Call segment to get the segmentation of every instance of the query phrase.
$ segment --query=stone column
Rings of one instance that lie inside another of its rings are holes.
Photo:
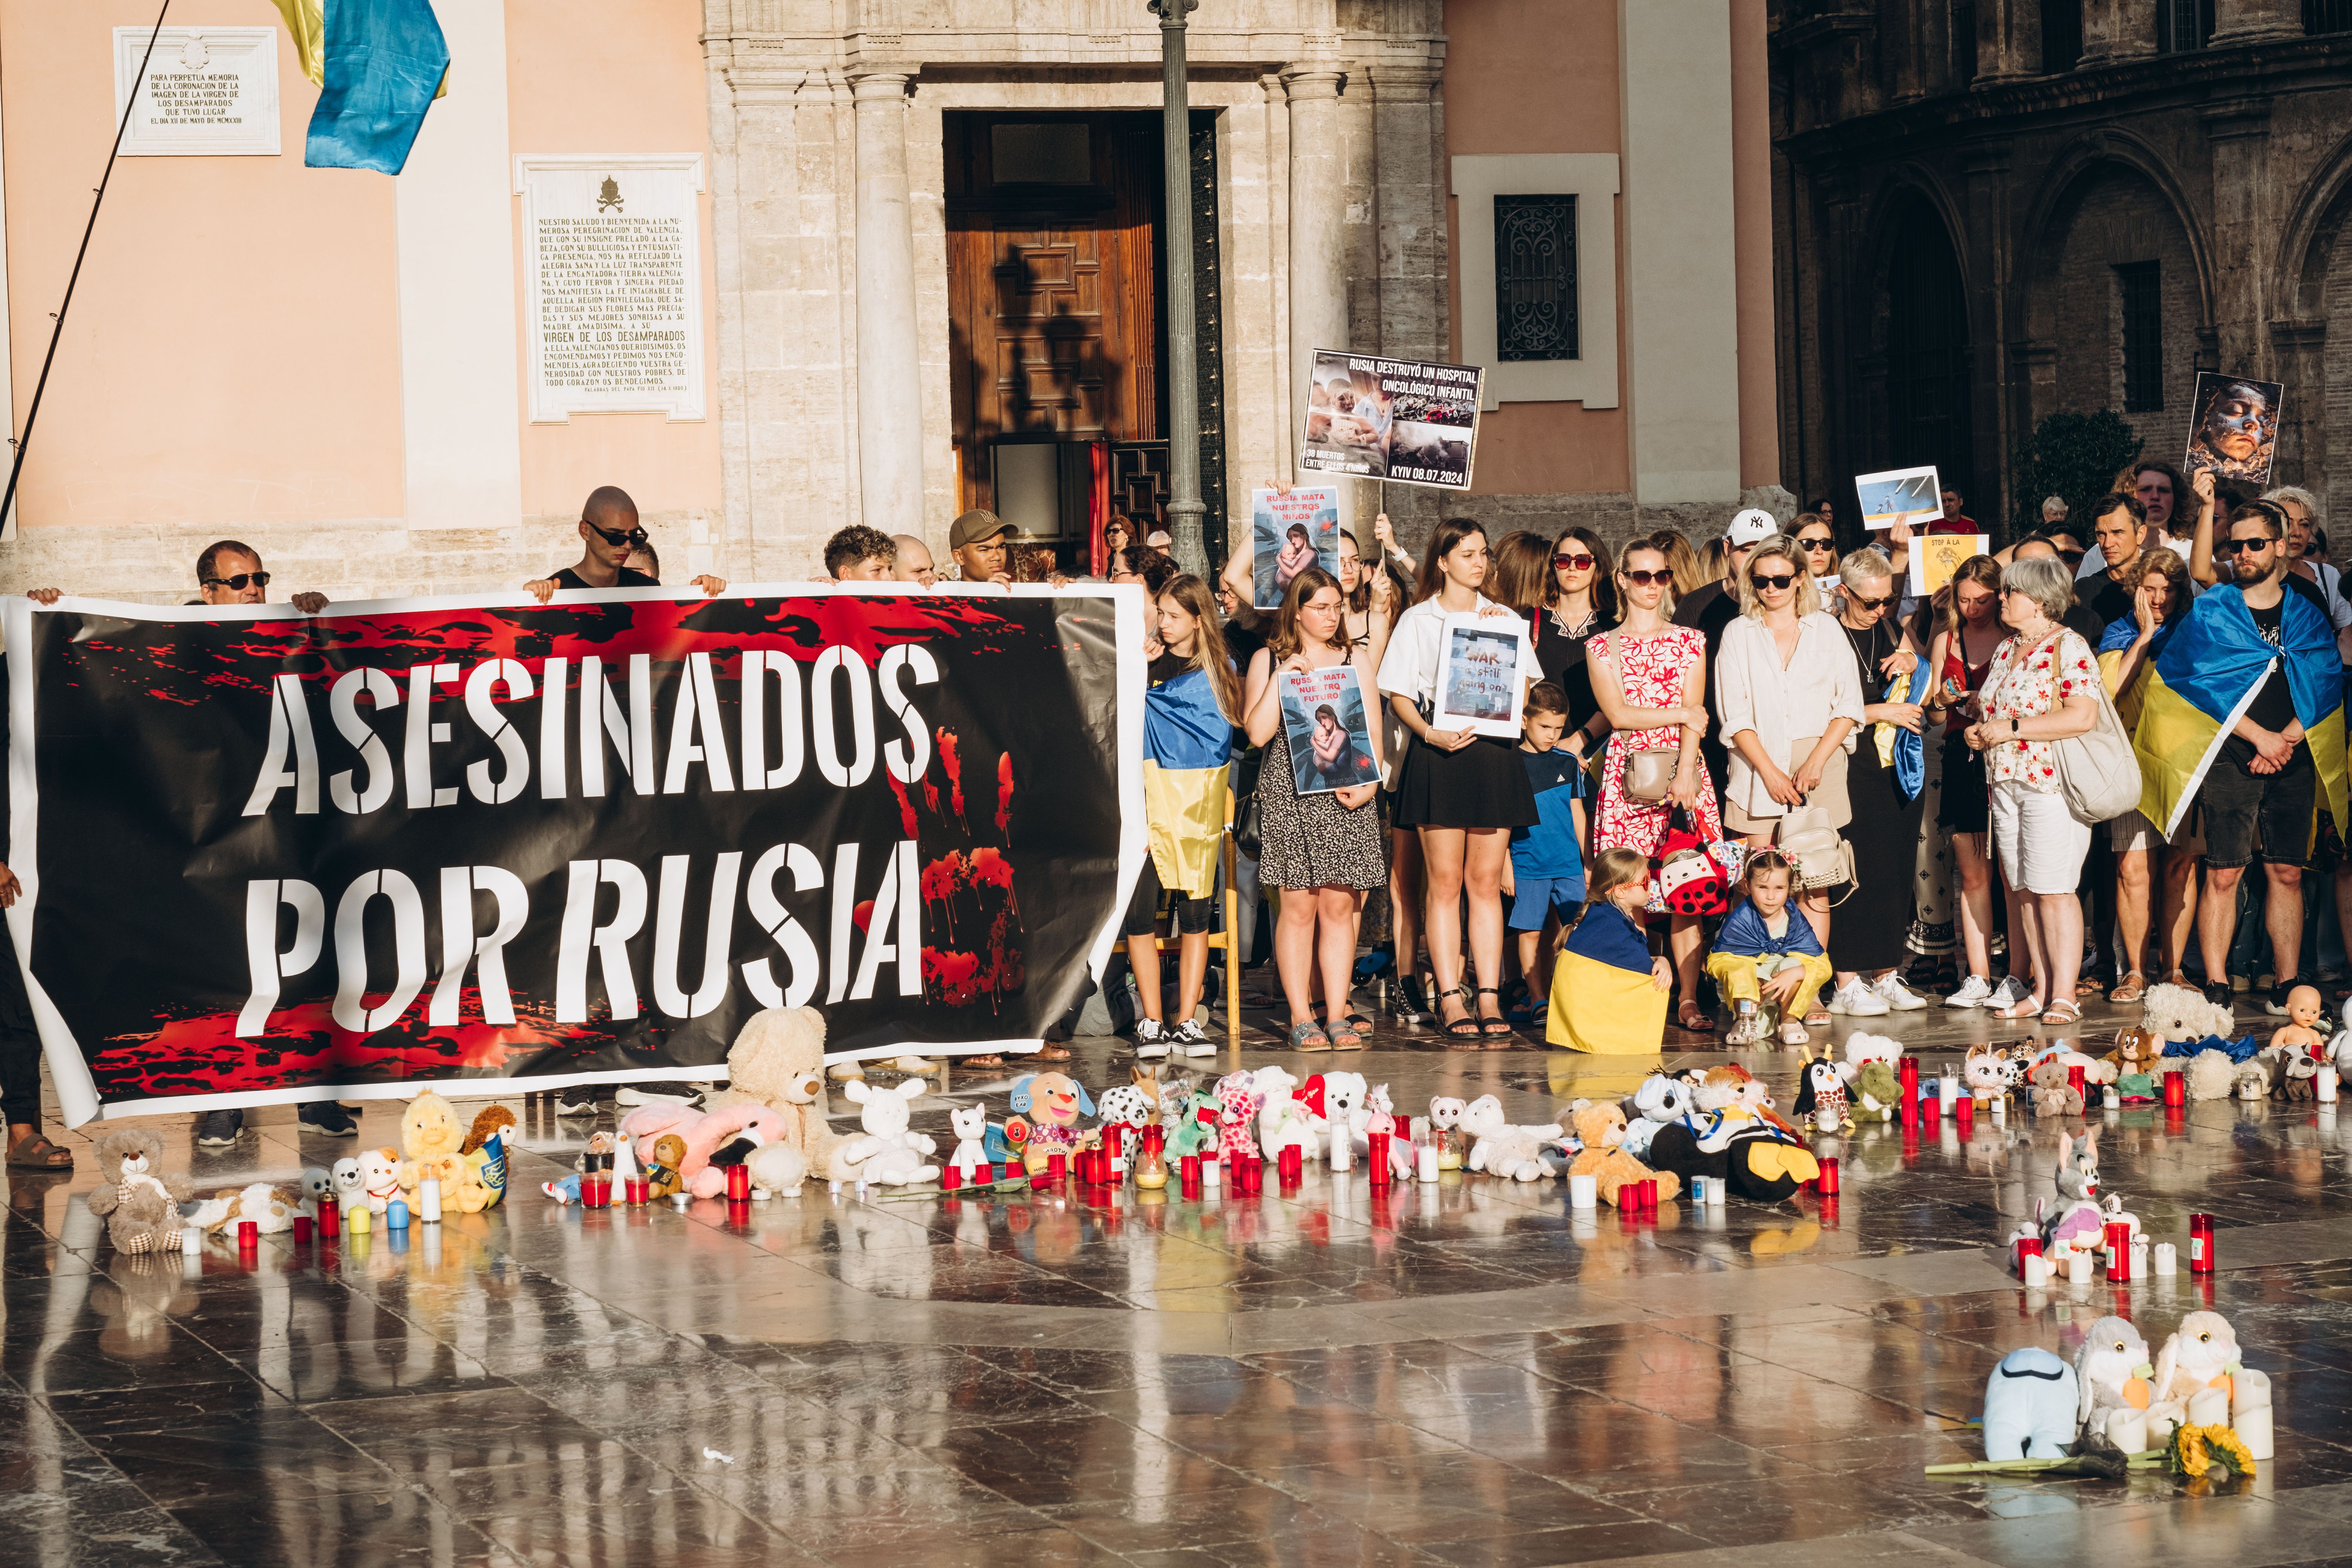
[[[2267,100],[2247,100],[2209,106],[2200,110],[2210,148],[2213,202],[2212,254],[2216,271],[2214,313],[2220,369],[2234,373],[2268,375],[2272,343],[2266,327],[2271,313],[2263,296],[2277,237],[2262,207],[2271,112]]]
[[[2042,75],[2040,0],[1979,0],[1977,14],[1979,39],[1977,81],[1994,81]]]
[[[1314,350],[1357,348],[1349,336],[1347,246],[1343,186],[1346,174],[1339,99],[1342,74],[1335,63],[1300,64],[1282,73],[1288,104],[1290,376],[1295,411],[1305,407]]]
[[[2300,0],[2215,0],[2215,28],[2211,43],[2216,47],[2236,45],[2269,39],[2301,37],[2304,32]]]
[[[856,171],[857,437],[861,522],[887,533],[923,534],[920,384],[908,172],[904,131],[907,72],[882,72],[855,78]]]
[[[2084,44],[2083,64],[2087,65],[2107,63],[2153,54],[2157,48],[2155,0],[2084,0],[2082,12]]]

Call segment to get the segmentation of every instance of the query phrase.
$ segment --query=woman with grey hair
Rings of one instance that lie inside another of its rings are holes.
[[[2013,634],[1996,650],[1980,694],[1980,718],[1964,732],[1967,745],[1984,755],[1990,795],[1989,821],[2003,878],[2016,896],[2011,945],[2012,974],[2030,963],[2034,993],[1997,1015],[2013,1020],[2039,1014],[2043,1023],[2063,1026],[2080,1023],[2081,1007],[2074,997],[2083,952],[2084,921],[2077,889],[2093,827],[2074,816],[2062,792],[2053,742],[2084,734],[2095,725],[2102,684],[2093,650],[2083,637],[2060,624],[2073,602],[2073,575],[2058,559],[2038,557],[2011,563],[2002,574],[2001,616]]]

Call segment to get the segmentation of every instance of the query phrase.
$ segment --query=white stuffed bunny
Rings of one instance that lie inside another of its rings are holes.
[[[888,1089],[876,1089],[861,1080],[849,1080],[842,1086],[845,1096],[861,1105],[861,1135],[848,1140],[835,1150],[828,1173],[833,1179],[860,1181],[874,1184],[904,1185],[937,1180],[939,1167],[922,1163],[922,1156],[936,1152],[936,1142],[927,1135],[909,1133],[910,1100],[925,1092],[926,1080],[911,1077]]]
[[[1543,1141],[1559,1138],[1563,1130],[1557,1122],[1543,1126],[1515,1126],[1508,1123],[1498,1098],[1486,1094],[1469,1102],[1460,1116],[1460,1128],[1475,1140],[1466,1167],[1507,1179],[1532,1182],[1549,1176],[1550,1171],[1537,1152]]]
[[[809,1161],[801,1150],[790,1143],[780,1141],[761,1145],[745,1160],[756,1196],[765,1194],[797,1199],[810,1170]]]
[[[990,1163],[984,1150],[986,1124],[986,1106],[975,1103],[950,1110],[950,1122],[959,1141],[948,1163],[961,1173],[967,1181],[977,1167]]]
[[[1294,1095],[1299,1080],[1281,1066],[1272,1064],[1251,1074],[1253,1091],[1262,1098],[1258,1117],[1258,1142],[1265,1156],[1276,1157],[1283,1147],[1295,1145],[1308,1153],[1316,1153],[1319,1147],[1310,1115]]]

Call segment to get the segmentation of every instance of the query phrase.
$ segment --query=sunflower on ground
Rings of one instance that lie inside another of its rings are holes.
[[[2171,1469],[2193,1481],[2211,1477],[2216,1480],[2253,1476],[2256,1463],[2246,1446],[2231,1427],[2219,1423],[2195,1426],[2183,1426],[2176,1429],[2167,1455]]]

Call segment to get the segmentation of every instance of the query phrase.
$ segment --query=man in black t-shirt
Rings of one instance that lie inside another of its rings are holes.
[[[599,588],[661,586],[657,577],[626,565],[633,552],[647,545],[648,540],[631,496],[617,487],[603,485],[591,493],[576,528],[585,546],[583,558],[575,564],[523,585],[544,605],[555,591]],[[726,590],[725,580],[704,574],[692,579],[691,584],[713,597]]]

